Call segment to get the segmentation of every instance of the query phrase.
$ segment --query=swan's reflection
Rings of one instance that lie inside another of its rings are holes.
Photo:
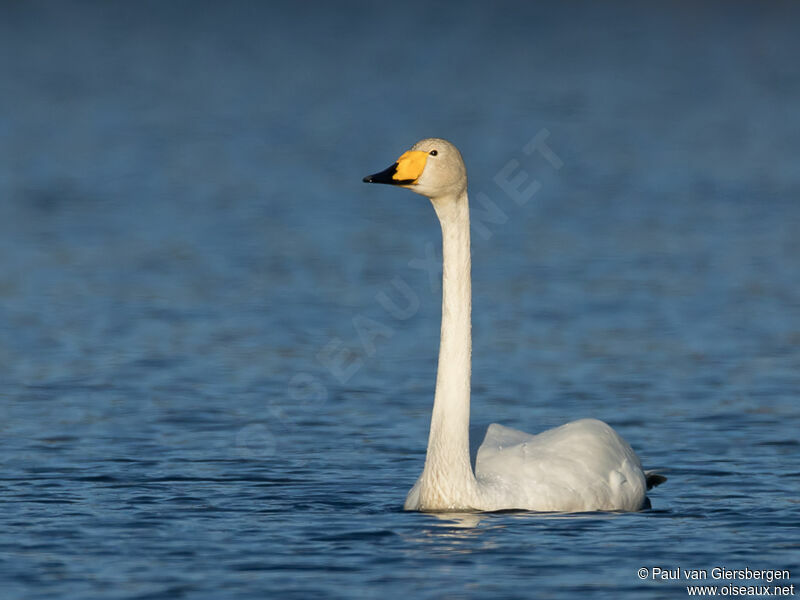
[[[470,529],[478,527],[482,520],[486,519],[486,513],[470,512],[444,512],[442,513],[427,513],[442,522],[433,524],[437,527],[463,529]]]
[[[429,526],[423,527],[413,536],[409,540],[429,547],[438,552],[467,554],[492,548],[496,546],[494,540],[483,535],[496,527],[506,527],[500,523],[495,526],[488,525],[488,514],[476,512],[446,512],[434,513],[424,513]]]
[[[498,546],[496,533],[521,520],[530,521],[538,521],[540,525],[552,520],[574,520],[576,528],[581,530],[611,518],[616,518],[627,513],[619,512],[594,512],[572,513],[521,511],[499,511],[495,512],[436,512],[423,513],[427,519],[426,525],[408,540],[431,547],[436,551],[468,554],[494,548]]]

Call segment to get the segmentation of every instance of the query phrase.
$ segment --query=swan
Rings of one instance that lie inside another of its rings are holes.
[[[438,138],[428,138],[418,142],[387,169],[362,179],[367,183],[380,183],[405,188],[430,199],[441,225],[443,262],[441,334],[435,392],[425,464],[422,473],[408,494],[404,509],[431,512],[462,511],[492,511],[512,509],[553,512],[634,511],[650,507],[645,490],[664,481],[664,476],[642,470],[641,462],[628,443],[606,423],[595,419],[582,419],[533,435],[496,424],[490,425],[478,450],[473,471],[469,448],[471,353],[471,275],[470,226],[466,168],[459,150],[451,142]]]

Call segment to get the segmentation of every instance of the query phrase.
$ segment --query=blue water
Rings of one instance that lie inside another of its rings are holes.
[[[0,597],[17,599],[250,598],[682,598],[687,580],[639,579],[638,568],[734,568],[800,570],[800,168],[797,4],[692,5],[463,3],[341,4],[41,1],[0,4]],[[474,345],[473,421],[501,423],[533,432],[590,415],[608,421],[633,445],[648,468],[658,468],[670,479],[651,493],[653,509],[634,514],[539,515],[522,513],[440,516],[402,512],[402,501],[422,468],[435,373],[440,304],[437,279],[438,225],[428,201],[401,190],[363,185],[360,177],[384,168],[420,137],[450,138],[461,148],[469,168],[473,211]],[[531,195],[521,205],[497,184],[509,162]],[[538,135],[552,153],[522,151]]]

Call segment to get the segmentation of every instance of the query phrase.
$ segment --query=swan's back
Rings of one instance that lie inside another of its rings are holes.
[[[490,425],[478,453],[476,463],[476,475],[480,491],[482,510],[499,510],[507,508],[522,508],[531,510],[568,512],[606,510],[639,510],[646,502],[646,479],[639,460],[629,445],[606,423],[593,419],[583,419],[534,435],[495,424]]]

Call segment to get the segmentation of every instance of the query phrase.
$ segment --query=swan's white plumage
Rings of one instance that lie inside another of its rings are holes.
[[[408,188],[431,199],[441,225],[443,241],[443,289],[441,337],[436,387],[425,468],[406,498],[405,508],[409,510],[444,511],[521,509],[563,512],[610,510],[634,511],[646,504],[647,477],[635,452],[609,425],[594,419],[583,419],[534,435],[496,424],[490,426],[478,451],[474,473],[469,454],[469,425],[471,358],[471,279],[470,234],[466,171],[459,151],[445,139],[429,138],[419,142],[383,172],[364,178],[365,182],[386,183]]]
[[[495,424],[491,425],[479,450],[476,462],[476,479],[493,490],[500,490],[500,495],[490,494],[485,500],[485,506],[495,506],[509,503],[541,511],[638,510],[642,505],[646,489],[645,477],[638,459],[628,444],[607,424],[591,418],[565,424],[537,435],[532,435]]]
[[[514,508],[541,511],[571,512],[613,510],[633,511],[642,508],[646,490],[645,476],[638,458],[628,444],[606,423],[593,419],[582,419],[533,435],[497,424],[490,425],[477,454],[475,470],[476,493],[470,506],[447,508],[454,511],[458,508],[490,511]],[[426,509],[421,505],[419,491],[421,477],[406,497],[406,510]]]

